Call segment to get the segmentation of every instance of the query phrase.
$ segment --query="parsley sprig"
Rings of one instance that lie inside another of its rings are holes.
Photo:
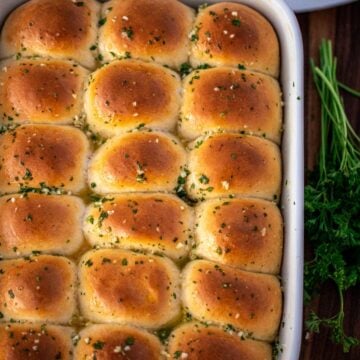
[[[321,100],[321,142],[318,167],[309,175],[308,184],[305,188],[305,227],[307,240],[311,243],[314,253],[313,259],[305,264],[305,301],[309,301],[314,293],[321,285],[330,280],[337,286],[340,303],[338,313],[329,318],[321,318],[312,311],[306,322],[307,329],[312,332],[319,332],[322,326],[329,327],[332,341],[343,346],[343,352],[348,352],[352,346],[360,345],[360,340],[345,334],[344,327],[344,292],[360,282],[360,155],[360,139],[353,129],[347,117],[339,88],[346,90],[358,97],[359,93],[338,82],[336,75],[337,60],[333,57],[331,42],[324,39],[320,47],[320,67],[311,60],[311,67],[316,88]]]

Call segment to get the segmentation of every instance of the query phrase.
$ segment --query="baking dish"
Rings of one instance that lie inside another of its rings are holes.
[[[251,6],[267,17],[273,25],[279,37],[281,48],[281,75],[280,79],[283,92],[284,108],[284,130],[282,142],[283,176],[282,198],[281,203],[285,226],[285,239],[282,272],[282,283],[284,291],[284,306],[280,332],[280,346],[282,350],[279,355],[279,359],[286,360],[296,360],[299,356],[301,342],[302,320],[303,254],[303,180],[304,176],[303,157],[304,144],[303,137],[303,55],[301,34],[295,16],[283,0],[231,0]],[[0,25],[9,12],[26,0],[2,0],[0,4]],[[184,2],[193,7],[197,7],[205,2],[201,0],[185,0]],[[208,0],[209,5],[220,1]]]

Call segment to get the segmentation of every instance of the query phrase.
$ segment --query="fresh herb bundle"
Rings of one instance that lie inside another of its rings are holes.
[[[316,290],[327,281],[333,281],[337,287],[340,301],[339,313],[329,318],[320,318],[312,311],[306,322],[307,329],[312,332],[319,332],[321,326],[329,327],[331,334],[331,340],[342,345],[344,352],[348,352],[352,347],[360,344],[358,339],[346,335],[344,331],[344,291],[360,282],[360,139],[351,126],[345,112],[343,102],[339,92],[340,87],[359,97],[359,93],[338,82],[336,76],[337,61],[333,56],[331,42],[323,40],[320,47],[320,67],[316,66],[312,60],[311,67],[315,85],[321,100],[321,143],[318,167],[309,175],[308,184],[305,188],[305,224],[306,238],[313,248],[313,259],[305,264],[305,301],[309,301]]]

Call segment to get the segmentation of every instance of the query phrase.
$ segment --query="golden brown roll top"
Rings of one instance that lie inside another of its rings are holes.
[[[236,3],[222,2],[205,8],[199,12],[191,36],[192,43],[190,60],[194,67],[204,63],[216,66],[232,66],[259,71],[277,77],[279,72],[279,46],[276,34],[271,24],[258,12],[246,6]]]
[[[191,246],[193,225],[192,209],[174,195],[158,194],[124,194],[106,198],[106,202],[95,203],[88,207],[84,222],[84,234],[92,246],[101,247],[118,247],[126,249],[143,250],[153,253],[163,254],[170,257],[175,261],[184,259],[187,255]]]
[[[279,280],[271,275],[259,274],[238,270],[230,267],[203,260],[190,262],[183,271],[182,298],[185,309],[191,313],[197,320],[208,321],[224,325],[229,324],[246,333],[251,333],[255,339],[270,341],[274,339],[277,332],[280,320],[282,304],[282,297]]]
[[[3,123],[24,123],[28,122],[37,123],[70,124],[72,120],[80,115],[82,111],[82,102],[85,78],[88,72],[80,66],[72,62],[57,60],[33,59],[25,59],[20,61],[15,61],[11,60],[2,62],[0,66],[0,111]]]
[[[23,195],[13,195],[0,197],[0,256],[3,258],[10,258],[31,255],[34,251],[37,252],[67,255],[71,255],[79,249],[83,240],[82,229],[82,221],[84,210],[84,203],[78,198],[70,196],[50,196],[35,194],[28,194],[24,197]]]
[[[201,257],[245,270],[250,271],[278,274],[280,270],[283,240],[283,226],[281,214],[276,205],[270,202],[258,199],[218,199],[204,202],[196,209],[197,217],[196,221],[197,225],[195,234],[196,246],[194,253]]]
[[[112,359],[117,360],[158,360],[163,359],[161,343],[158,338],[145,331],[133,327],[109,324],[103,325],[93,325],[83,329],[80,333],[80,338],[75,349],[74,360],[96,359],[101,360],[108,360]]]
[[[192,72],[184,81],[184,99],[181,111],[182,119],[179,125],[179,131],[186,139],[192,139],[210,131],[224,131],[253,134],[264,137],[279,143],[280,139],[282,111],[280,89],[278,82],[269,76],[248,71],[242,71],[225,67]]]
[[[107,66],[101,68],[91,75],[85,98],[87,117],[92,129],[107,137],[120,134],[132,129],[144,127],[167,130],[174,128],[177,119],[180,103],[181,82],[178,74],[171,70],[159,65],[131,60],[113,61]]]
[[[185,166],[186,162],[186,152],[180,142],[174,136],[165,134],[160,132],[136,132],[119,136],[108,140],[94,155],[89,166],[88,175],[90,187],[100,194],[122,192],[143,191],[147,192],[166,191],[172,191],[176,188],[178,178]]]
[[[99,4],[93,0],[74,1],[70,0],[30,0],[13,11],[7,19],[2,30],[0,46],[0,55],[2,58],[11,56],[16,54],[17,58],[24,56],[31,56],[35,55],[46,56],[63,59],[72,59],[89,68],[95,67],[95,59],[91,49],[96,45]]]
[[[134,325],[153,329],[161,327],[171,323],[178,318],[180,311],[179,280],[179,272],[176,266],[168,259],[155,256],[148,256],[122,250],[105,249],[87,252],[81,259],[79,267],[79,277],[80,283],[79,296],[82,315],[87,319],[94,322],[111,322]]]
[[[272,350],[270,345],[263,342],[245,339],[241,331],[237,334],[233,332],[227,331],[213,325],[206,325],[196,322],[191,322],[179,326],[173,331],[169,338],[169,342],[168,351],[171,359],[204,360],[232,360],[236,359],[247,360],[272,360]]]
[[[178,1],[172,0],[155,0],[151,1],[143,0],[124,0],[120,1],[110,1],[103,6],[103,14],[100,22],[104,24],[100,29],[99,42],[99,48],[101,53],[106,61],[110,61],[116,58],[126,58],[131,57],[148,61],[154,61],[175,68],[180,67],[181,64],[187,61],[189,48],[189,42],[188,35],[191,29],[194,16],[194,11]]]
[[[10,323],[0,325],[0,360],[22,360],[26,359],[33,360],[51,360],[55,359],[72,360],[72,351],[73,347],[71,342],[72,332],[71,328],[64,327],[45,324],[40,325],[34,324],[19,324]]]
[[[79,130],[71,127],[48,125],[24,125],[0,135],[0,192],[7,193],[19,191],[22,187],[35,187],[33,188],[54,187],[67,191],[80,192],[85,186],[85,169],[89,148],[88,142],[85,135]]]
[[[69,260],[63,257],[44,255],[40,255],[32,258],[12,260],[5,260],[0,263],[0,312],[5,321],[13,320],[42,321],[56,323],[67,323],[70,319],[75,309],[75,265]]]
[[[235,195],[257,197],[272,200],[277,200],[279,196],[281,181],[281,158],[279,148],[273,143],[267,140],[252,136],[245,136],[233,134],[216,134],[203,139],[199,139],[193,143],[193,148],[189,156],[189,168],[190,174],[187,179],[187,187],[189,195],[193,198],[203,199],[224,196],[237,196]]]

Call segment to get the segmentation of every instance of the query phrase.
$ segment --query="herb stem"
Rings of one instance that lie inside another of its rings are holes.
[[[339,87],[347,92],[352,95],[356,97],[360,97],[360,91],[358,91],[338,81],[337,83]]]

